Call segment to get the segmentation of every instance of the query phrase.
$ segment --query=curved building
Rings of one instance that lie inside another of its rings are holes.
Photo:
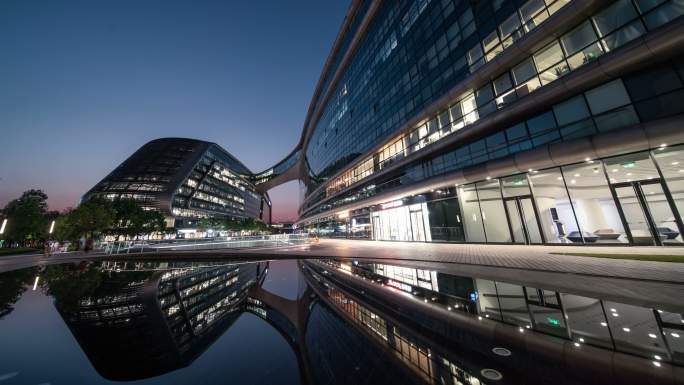
[[[684,146],[684,102],[684,2],[680,0],[574,0],[407,0],[403,1],[353,0],[323,70],[308,111],[299,145],[286,159],[254,180],[263,190],[292,179],[300,179],[307,193],[299,209],[299,226],[335,235],[383,240],[537,244],[546,243],[663,245],[682,242],[684,201]]]
[[[210,217],[243,219],[247,218],[258,219],[266,223],[271,223],[271,203],[267,193],[258,193],[253,183],[253,175],[250,170],[224,149],[214,143],[191,139],[179,138],[163,138],[150,141],[144,145],[84,195],[84,200],[97,195],[110,199],[124,198],[133,199],[146,208],[161,211],[177,228],[190,226],[199,218]]]

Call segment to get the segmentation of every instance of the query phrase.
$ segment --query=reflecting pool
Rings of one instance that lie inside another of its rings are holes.
[[[646,303],[641,299],[555,287],[552,282],[503,274],[474,276],[455,265],[340,259],[202,262],[185,258],[165,261],[85,261],[36,267],[0,273],[0,384],[93,384],[130,382],[152,384],[523,384],[676,384],[684,378],[684,310],[675,303]]]

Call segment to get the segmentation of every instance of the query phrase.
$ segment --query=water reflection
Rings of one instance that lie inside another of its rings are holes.
[[[228,356],[213,354],[222,335],[233,329],[240,317],[248,313],[263,319],[285,342],[294,356],[299,373],[273,379],[265,373],[254,373],[272,383],[339,384],[516,384],[671,383],[684,375],[681,339],[684,335],[681,310],[650,308],[540,287],[464,275],[417,266],[330,259],[304,261],[236,263],[110,261],[27,269],[0,274],[0,320],[9,316],[34,285],[54,299],[54,306],[103,382],[140,380],[163,383],[187,383],[169,374],[180,369],[196,367],[201,356],[212,358],[207,364],[220,369],[246,364],[245,346],[232,346]],[[260,352],[274,368],[287,359],[271,350]],[[0,348],[0,358],[22,348],[3,344]],[[217,381],[253,383],[255,378],[231,378]],[[266,284],[269,274],[280,277],[277,284]],[[12,368],[4,368],[0,359],[0,375],[13,372]],[[36,315],[50,310],[34,304]],[[199,382],[213,383],[218,379],[198,378]],[[77,382],[77,374],[67,378]],[[247,341],[258,336],[246,335]]]

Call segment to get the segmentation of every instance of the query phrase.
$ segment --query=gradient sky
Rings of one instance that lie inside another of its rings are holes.
[[[173,1],[115,0],[54,1],[2,0],[0,6],[0,207],[30,188],[42,188],[49,196],[50,208],[59,210],[76,205],[80,196],[144,143],[154,138],[177,136],[213,141],[224,147],[254,171],[261,171],[286,156],[299,140],[306,111],[320,73],[349,5],[349,0]],[[297,182],[292,182],[271,190],[275,220],[295,219],[298,202]]]

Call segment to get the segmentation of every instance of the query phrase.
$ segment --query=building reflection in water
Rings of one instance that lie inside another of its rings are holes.
[[[90,288],[74,302],[54,289],[55,305],[97,371],[107,379],[125,381],[154,377],[189,365],[222,335],[243,312],[258,315],[282,335],[296,355],[303,384],[437,384],[548,383],[567,384],[616,383],[670,383],[684,375],[679,337],[682,330],[681,314],[507,283],[404,266],[331,259],[299,261],[299,294],[295,301],[263,289],[269,262],[230,264],[104,262],[90,267],[99,273],[97,280],[84,273],[73,278],[89,280]]]

